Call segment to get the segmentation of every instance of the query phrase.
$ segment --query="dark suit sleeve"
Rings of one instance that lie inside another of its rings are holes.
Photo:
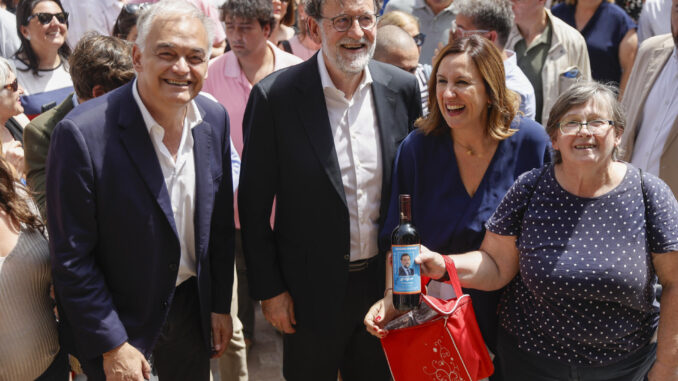
[[[210,259],[212,286],[212,312],[219,313],[230,313],[234,275],[234,223],[233,190],[231,163],[231,153],[229,123],[228,115],[224,111],[225,117],[225,132],[221,140],[222,156],[221,160],[222,174],[215,197],[214,211],[210,236]]]
[[[418,85],[416,79],[410,82],[409,100],[409,104],[410,108],[408,113],[410,120],[409,118],[408,124],[410,132],[415,129],[414,123],[418,118],[422,116],[423,112],[422,107],[421,92]],[[435,96],[435,91],[432,95]]]
[[[287,290],[281,271],[273,232],[270,225],[270,218],[273,200],[277,192],[278,160],[275,139],[276,132],[270,104],[259,83],[253,88],[246,108],[243,122],[244,146],[238,195],[238,202],[244,253],[247,265],[250,291],[252,297],[258,300],[269,299]]]
[[[96,195],[94,191],[94,177],[88,148],[80,131],[69,121],[65,120],[58,124],[52,136],[52,143],[49,151],[47,173],[47,196],[51,259],[53,280],[61,310],[65,314],[72,327],[77,350],[83,358],[92,358],[110,350],[128,340],[126,331],[118,316],[101,270],[98,265],[93,253],[98,241],[96,207]]]

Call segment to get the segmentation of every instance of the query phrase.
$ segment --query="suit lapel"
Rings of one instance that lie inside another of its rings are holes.
[[[196,255],[202,252],[202,248],[206,248],[210,229],[210,218],[214,203],[213,181],[210,158],[212,138],[212,127],[208,122],[204,121],[200,124],[192,129],[192,133],[194,141],[194,149],[195,171],[196,186],[195,191],[196,198],[195,205],[194,226],[196,241]],[[205,111],[198,105],[201,115],[205,118]]]
[[[396,103],[396,94],[389,86],[391,76],[381,71],[377,65],[371,63],[369,67],[372,78],[372,93],[379,131],[382,159],[383,176],[381,200],[389,201],[390,195],[389,193],[392,168],[392,160],[400,143],[395,141],[396,137],[392,132],[392,128],[395,124],[394,119]],[[382,202],[381,205],[380,215],[385,218],[388,206],[388,202]]]
[[[346,206],[346,199],[343,184],[330,124],[328,116],[326,103],[318,68],[317,54],[322,54],[318,53],[301,65],[306,65],[305,70],[305,79],[298,84],[298,90],[302,93],[300,99],[305,100],[301,103],[300,114],[303,126],[312,144],[314,150],[318,158],[326,172],[332,185]]]
[[[120,135],[122,143],[148,189],[154,197],[169,223],[175,235],[178,236],[172,210],[170,198],[163,178],[162,171],[149,134],[140,111],[134,99],[132,92],[132,87],[135,82],[132,82],[125,90],[128,94],[125,96],[121,97],[121,110],[119,120],[119,125],[121,129]]]

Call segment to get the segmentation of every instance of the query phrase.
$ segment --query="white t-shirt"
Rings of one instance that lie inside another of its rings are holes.
[[[0,9],[0,57],[9,58],[16,53],[20,46],[20,42],[16,28],[16,19],[15,15],[4,9]]]
[[[35,76],[31,70],[27,70],[27,65],[15,58],[13,60],[17,69],[16,74],[19,84],[24,88],[24,95],[36,94],[73,86],[66,62],[62,59],[62,64],[56,68],[51,70],[40,70],[38,76]]]

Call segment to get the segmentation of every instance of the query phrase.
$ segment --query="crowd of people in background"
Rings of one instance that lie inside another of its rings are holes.
[[[412,220],[421,235],[422,254],[414,260],[432,280],[427,291],[442,297],[450,295],[446,261],[453,261],[465,292],[470,295],[481,332],[496,368],[489,380],[678,380],[678,3],[673,0],[0,0],[0,380],[248,380],[247,352],[256,343],[255,302],[283,340],[283,377],[288,380],[388,380],[392,378],[378,338],[389,334],[384,325],[398,315],[391,301],[390,234],[399,222],[398,195],[412,195]]]

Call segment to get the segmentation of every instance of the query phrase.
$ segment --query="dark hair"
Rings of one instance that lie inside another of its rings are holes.
[[[496,31],[497,35],[497,42],[499,46],[504,47],[507,41],[514,23],[514,16],[510,0],[455,0],[456,13],[470,18],[476,28],[485,30]]]
[[[575,84],[559,96],[551,109],[546,127],[545,128],[546,132],[553,141],[556,138],[561,120],[566,113],[574,107],[585,104],[591,100],[597,101],[602,100],[608,105],[608,111],[612,114],[610,117],[614,123],[615,133],[617,137],[621,136],[625,130],[626,122],[625,114],[620,102],[618,100],[618,89],[614,86],[592,81],[582,81]],[[552,150],[552,158],[554,163],[558,164],[562,162],[562,156],[558,150]],[[612,153],[612,159],[617,160],[621,153],[619,147],[615,146]]]
[[[111,34],[115,37],[125,40],[129,34],[132,28],[136,26],[137,21],[139,13],[138,11],[134,12],[130,12],[126,9],[129,7],[123,7],[120,13],[117,18]]]
[[[490,103],[488,110],[488,124],[485,128],[487,135],[498,140],[506,139],[516,132],[510,126],[519,108],[520,99],[517,94],[506,87],[504,64],[499,50],[486,38],[476,35],[466,37],[453,40],[434,57],[434,64],[428,85],[429,91],[428,108],[430,112],[428,116],[420,118],[414,124],[426,134],[447,132],[449,130],[440,111],[437,99],[437,74],[443,59],[449,55],[456,54],[467,54],[471,59],[481,74]]]
[[[273,8],[271,0],[228,0],[221,6],[222,14],[222,18],[225,22],[226,16],[245,19],[256,19],[263,29],[267,25],[273,28],[275,23]]]
[[[92,98],[92,89],[97,85],[102,86],[103,90],[107,92],[125,84],[135,77],[135,73],[132,61],[131,44],[118,38],[99,35],[93,32],[85,35],[77,44],[69,60],[70,71],[76,94],[80,100],[87,100]]]
[[[15,56],[29,67],[21,71],[26,71],[30,70],[35,76],[39,76],[39,63],[37,54],[34,51],[29,41],[21,32],[21,27],[28,25],[28,17],[30,17],[35,6],[39,3],[45,1],[50,1],[56,3],[60,8],[62,12],[65,12],[60,0],[21,0],[18,5],[16,11],[16,21],[17,33],[21,43],[19,50],[16,52]],[[58,52],[63,61],[67,61],[72,51],[65,40],[63,44],[59,49]],[[22,58],[24,57],[29,62],[25,62]],[[68,27],[68,20],[66,24]]]
[[[29,205],[28,198],[29,200],[28,191],[24,189],[25,194],[21,194],[17,189],[18,185],[10,165],[5,159],[3,155],[0,155],[0,207],[10,218],[12,224],[17,228],[22,224],[34,229],[43,230],[44,225],[38,215],[33,212]]]
[[[305,6],[305,10],[308,16],[318,21],[323,17],[322,12],[322,8],[327,0],[306,0]],[[381,9],[383,4],[383,0],[373,0],[375,13],[378,13]],[[289,1],[295,1],[291,0]]]
[[[287,3],[287,9],[285,14],[281,20],[281,24],[292,27],[295,23],[296,15],[296,1],[294,0],[288,0]]]

